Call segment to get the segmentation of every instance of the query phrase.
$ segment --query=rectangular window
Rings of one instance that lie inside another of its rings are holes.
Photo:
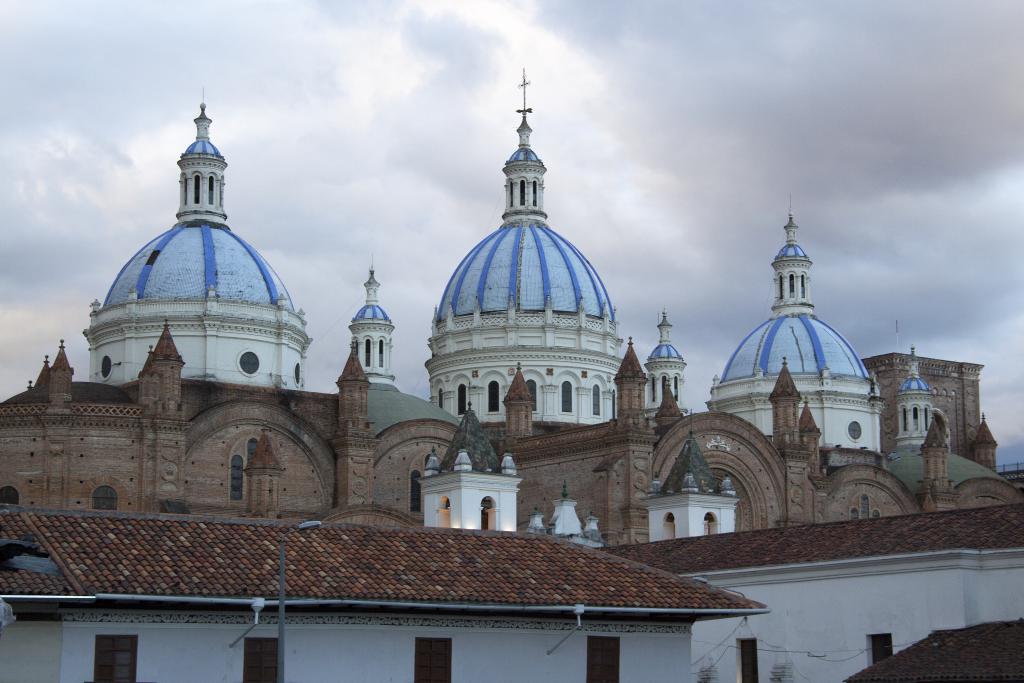
[[[872,634],[868,635],[871,655],[870,663],[873,664],[892,656],[893,652],[892,636],[889,632],[882,634]]]
[[[451,638],[415,638],[414,683],[451,683]]]
[[[136,683],[137,635],[104,635],[95,637],[94,672],[94,683]]]
[[[757,639],[738,639],[737,644],[740,661],[739,665],[740,683],[758,683]]]
[[[614,637],[587,636],[587,666],[586,683],[619,683],[619,637]]]
[[[277,677],[277,638],[245,638],[244,645],[243,683],[276,683]]]

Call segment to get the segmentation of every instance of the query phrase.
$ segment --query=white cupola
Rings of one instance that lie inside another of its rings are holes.
[[[897,393],[897,406],[898,428],[896,439],[897,450],[915,450],[924,443],[934,413],[931,388],[920,376],[919,362],[916,353],[916,349],[912,345],[910,359],[910,374],[901,384]]]
[[[812,314],[814,308],[811,297],[811,287],[810,270],[813,263],[797,242],[796,235],[798,228],[794,221],[792,213],[790,213],[788,222],[784,227],[786,234],[786,242],[778,252],[772,263],[774,269],[772,310],[775,315],[789,315]]]
[[[180,222],[197,221],[225,224],[227,218],[224,208],[224,172],[228,164],[217,147],[210,141],[209,128],[212,121],[206,114],[206,104],[201,102],[199,116],[193,120],[197,129],[196,140],[187,148],[178,161],[178,165],[181,171],[179,179],[180,187],[180,203],[177,217]]]
[[[515,222],[545,221],[548,215],[544,212],[544,175],[547,169],[539,157],[530,147],[530,136],[532,129],[527,122],[527,114],[532,113],[532,109],[526,106],[526,87],[530,84],[526,77],[524,69],[523,80],[520,86],[523,90],[523,108],[516,111],[522,115],[521,122],[517,130],[519,137],[519,147],[506,161],[503,170],[506,177],[505,188],[505,210],[502,217],[506,223]]]
[[[368,379],[372,382],[393,384],[395,377],[391,370],[392,350],[392,336],[394,325],[386,312],[379,304],[378,291],[381,285],[375,278],[374,269],[371,265],[368,279],[364,284],[366,294],[365,303],[356,313],[349,326],[352,337],[359,349],[359,356]]]
[[[659,333],[659,342],[650,353],[644,365],[649,379],[646,394],[646,406],[651,416],[657,410],[662,400],[662,387],[666,382],[672,392],[674,399],[678,402],[683,386],[684,379],[683,374],[686,364],[681,354],[671,341],[671,332],[672,326],[667,317],[667,312],[663,309],[657,326]]]

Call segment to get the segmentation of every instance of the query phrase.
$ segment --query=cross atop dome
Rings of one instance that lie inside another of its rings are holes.
[[[523,89],[523,108],[515,110],[522,115],[522,120],[520,125],[517,130],[520,138],[519,148],[523,149],[528,149],[530,145],[529,138],[532,130],[527,121],[527,114],[533,112],[532,108],[527,107],[526,89],[531,83],[527,79],[524,67],[522,82],[517,86]],[[532,160],[539,160],[535,158]]]

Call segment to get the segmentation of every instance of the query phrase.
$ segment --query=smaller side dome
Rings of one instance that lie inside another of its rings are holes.
[[[649,360],[672,358],[677,359],[682,359],[681,353],[677,350],[675,346],[670,343],[661,343],[654,348],[648,357]]]
[[[903,393],[915,391],[918,392],[930,392],[931,388],[926,381],[919,377],[907,377],[899,387],[898,393]]]
[[[785,244],[779,251],[776,256],[776,258],[792,257],[800,257],[807,258],[807,255],[800,245],[796,244]]]
[[[353,322],[364,320],[381,320],[390,322],[390,318],[384,309],[381,306],[368,304],[361,307],[352,318]]]
[[[519,148],[508,158],[508,162],[521,161],[526,161],[539,162],[541,161],[538,155],[530,148]]]
[[[210,140],[196,140],[187,147],[183,154],[207,154],[219,157],[223,157],[223,156],[217,147]]]

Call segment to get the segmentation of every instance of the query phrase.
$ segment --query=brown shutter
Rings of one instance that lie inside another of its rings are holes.
[[[587,641],[587,668],[586,683],[619,683],[619,657],[620,643],[618,637],[610,637],[588,636]]]
[[[740,663],[741,683],[758,683],[757,639],[739,639],[740,653]]]
[[[414,683],[451,683],[451,638],[415,638]]]
[[[892,656],[893,652],[892,639],[892,635],[888,633],[884,634],[873,634],[869,636],[871,648],[871,663],[874,664]]]
[[[276,683],[277,677],[277,638],[246,638],[244,645],[243,683]]]
[[[94,682],[99,683],[136,683],[137,643],[137,635],[104,635],[95,637],[94,670]]]

